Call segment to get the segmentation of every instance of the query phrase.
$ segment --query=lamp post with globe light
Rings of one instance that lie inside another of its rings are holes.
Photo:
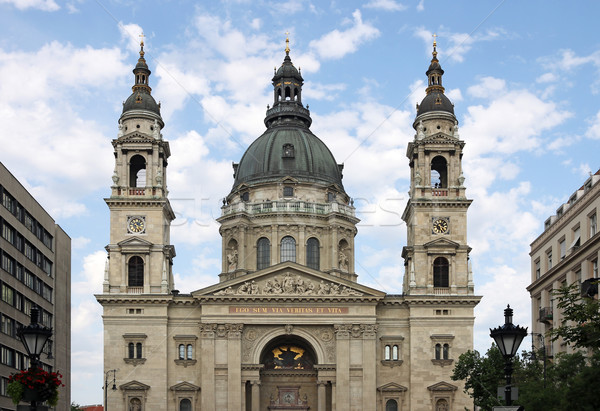
[[[511,377],[513,370],[512,363],[512,359],[515,355],[522,341],[527,334],[527,328],[516,326],[512,323],[513,311],[508,304],[508,307],[504,310],[505,320],[505,324],[494,329],[490,329],[490,336],[494,339],[496,344],[500,350],[505,360],[505,375],[506,379],[505,394],[505,401],[507,406],[512,405],[511,392]]]
[[[22,327],[18,330],[18,335],[26,350],[31,362],[30,369],[35,369],[39,367],[39,358],[48,340],[53,335],[52,328],[43,325],[38,323],[39,315],[39,310],[37,306],[33,306],[31,310],[31,321],[29,325]],[[30,400],[31,405],[29,409],[34,410],[38,409],[37,400]]]

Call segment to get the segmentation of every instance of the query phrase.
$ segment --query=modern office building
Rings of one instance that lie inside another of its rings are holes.
[[[29,367],[29,361],[24,346],[17,336],[18,327],[30,324],[30,310],[35,304],[40,309],[40,323],[53,329],[53,335],[40,359],[45,370],[61,371],[66,388],[60,388],[58,410],[67,410],[70,406],[70,333],[71,239],[53,219],[10,172],[0,162],[0,231],[0,285],[1,289],[0,312],[0,410],[5,411],[17,409],[5,392],[10,374]]]
[[[594,281],[598,279],[598,263],[600,255],[600,235],[598,235],[598,213],[600,209],[600,170],[588,178],[583,185],[570,196],[568,200],[557,209],[556,214],[545,220],[543,233],[532,242],[530,254],[531,258],[531,283],[527,288],[531,295],[532,319],[532,331],[542,338],[533,338],[537,348],[544,342],[547,354],[552,355],[562,352],[572,353],[573,349],[561,340],[551,342],[546,332],[560,325],[562,319],[560,309],[557,308],[557,301],[553,297],[553,291],[564,285],[578,283],[583,296],[598,298],[598,288]]]

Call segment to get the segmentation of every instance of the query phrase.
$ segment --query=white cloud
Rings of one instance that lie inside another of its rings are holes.
[[[139,25],[134,23],[126,24],[119,22],[118,26],[121,34],[121,40],[127,44],[127,48],[130,52],[137,53],[140,51],[140,44],[142,40],[141,35],[144,33],[142,27]],[[147,38],[143,38],[146,46]]]
[[[321,84],[310,82],[306,82],[303,89],[303,101],[306,102],[310,100],[310,99],[332,101],[338,98],[338,92],[346,90],[347,86],[346,84],[336,83],[338,84]]]
[[[361,14],[359,10],[355,10],[352,15],[353,19],[351,27],[344,31],[340,31],[336,29],[326,34],[317,40],[312,40],[309,44],[310,48],[314,50],[323,59],[339,59],[343,57],[347,54],[355,52],[361,44],[376,38],[380,35],[380,31],[375,27],[369,23],[363,23]]]
[[[71,245],[73,249],[81,249],[87,246],[91,241],[89,238],[80,236],[80,237],[73,238],[71,241]]]
[[[442,26],[437,33],[438,34],[437,43],[438,59],[442,62],[447,59],[459,62],[463,62],[465,56],[477,42],[490,41],[498,38],[502,34],[506,34],[502,31],[497,29],[489,29],[485,32],[472,34],[466,33],[454,33],[447,30]],[[418,27],[415,31],[414,35],[422,39],[426,47],[427,53],[431,53],[433,41],[433,32],[422,27]]]
[[[553,128],[562,123],[573,114],[560,109],[552,101],[544,101],[532,93],[526,90],[505,90],[498,93],[495,99],[491,100],[487,106],[480,105],[468,107],[463,124],[463,131],[461,135],[467,136],[469,155],[474,158],[490,153],[510,153],[538,148],[543,140],[542,133]],[[482,95],[493,95],[492,91],[482,84],[476,88],[469,88]]]
[[[586,131],[585,136],[589,138],[597,140],[600,139],[600,111],[598,111],[598,113],[593,118],[589,120],[590,125]]]
[[[500,79],[492,77],[484,77],[480,79],[479,83],[469,87],[467,90],[468,93],[474,97],[479,98],[488,98],[498,96],[498,94],[506,92],[506,82],[504,79]]]
[[[536,79],[536,82],[541,83],[547,83],[554,82],[558,81],[559,77],[554,73],[549,72],[543,74]]]
[[[73,295],[77,295],[88,296],[95,293],[101,293],[104,276],[105,265],[107,257],[106,251],[100,250],[84,257],[83,264],[83,272],[77,274],[76,277],[79,281],[72,281],[72,291]]]
[[[387,11],[402,11],[406,9],[406,6],[396,1],[392,0],[371,0],[370,2],[364,5],[365,8],[369,8]]]
[[[424,11],[425,7],[424,6],[424,0],[419,0],[419,3],[418,3],[416,8],[418,12]]]
[[[0,3],[11,4],[19,10],[36,9],[44,11],[56,11],[60,9],[60,6],[53,0],[0,0]]]

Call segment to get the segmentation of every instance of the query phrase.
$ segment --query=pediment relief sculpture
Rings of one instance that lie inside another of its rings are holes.
[[[282,276],[274,276],[258,283],[256,280],[247,281],[237,286],[230,286],[215,293],[215,295],[285,295],[308,296],[362,296],[363,293],[349,287],[332,282],[326,282],[324,279],[319,282],[306,279],[299,275],[293,275],[287,273]]]

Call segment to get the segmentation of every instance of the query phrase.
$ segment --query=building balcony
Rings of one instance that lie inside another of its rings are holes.
[[[552,307],[544,307],[539,309],[539,317],[538,321],[544,323],[552,323],[553,317],[553,311]]]
[[[273,213],[286,213],[284,212],[326,215],[332,213],[339,213],[350,216],[355,217],[355,207],[333,202],[331,203],[315,203],[303,201],[270,201],[268,202],[254,203],[244,202],[223,206],[221,215],[225,216],[237,213],[244,213],[254,215]]]

